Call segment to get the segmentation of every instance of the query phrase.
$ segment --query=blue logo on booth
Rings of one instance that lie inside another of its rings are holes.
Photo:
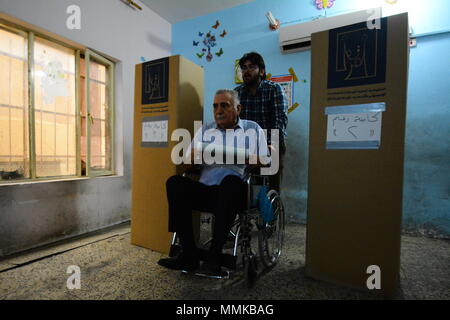
[[[386,81],[386,52],[387,30],[387,18],[382,18],[380,24],[380,28],[369,29],[366,22],[356,24],[339,28],[333,29],[329,31],[329,51],[328,74],[328,89],[383,83]]]

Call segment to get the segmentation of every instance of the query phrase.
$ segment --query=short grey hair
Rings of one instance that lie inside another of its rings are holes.
[[[235,108],[240,102],[239,95],[237,91],[230,89],[220,89],[218,90],[217,90],[215,95],[224,94],[228,93],[231,97],[234,103]]]

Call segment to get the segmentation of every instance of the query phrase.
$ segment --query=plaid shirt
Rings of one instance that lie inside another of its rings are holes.
[[[279,129],[280,133],[280,141],[284,141],[288,119],[287,115],[288,105],[287,99],[282,88],[279,84],[266,80],[262,80],[258,89],[257,90],[256,95],[252,95],[246,88],[245,84],[239,86],[235,88],[239,95],[240,101],[242,108],[240,115],[241,118],[251,120],[256,122],[264,129],[268,129],[268,141],[270,145],[270,129]]]

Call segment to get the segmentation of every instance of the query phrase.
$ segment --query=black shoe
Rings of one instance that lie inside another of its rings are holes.
[[[199,257],[193,254],[187,254],[183,252],[179,252],[181,253],[176,256],[178,257],[170,258],[164,258],[159,260],[158,263],[161,266],[174,270],[178,270],[193,271],[199,268]]]
[[[201,273],[205,275],[205,276],[221,278],[226,277],[228,276],[228,272],[224,271],[221,266],[218,259],[206,259],[202,265],[201,272]]]

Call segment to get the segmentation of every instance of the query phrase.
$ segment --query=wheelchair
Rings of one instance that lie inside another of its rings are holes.
[[[243,277],[247,286],[252,287],[256,282],[258,275],[258,264],[262,264],[264,271],[268,271],[276,265],[280,258],[284,242],[285,228],[285,213],[283,204],[280,196],[276,190],[269,190],[269,177],[261,175],[258,167],[245,172],[244,179],[247,186],[247,196],[245,208],[239,211],[229,233],[228,242],[224,247],[221,259],[221,265],[227,272],[227,276],[210,276],[194,271],[194,275],[219,279],[229,279],[232,274],[239,270],[243,270]],[[168,257],[174,257],[181,249],[177,235],[174,232]],[[207,246],[211,243],[212,238],[198,243],[199,253],[202,260],[208,253]],[[207,219],[201,219],[201,224],[208,223],[214,223],[214,215]],[[261,211],[261,200],[266,204],[265,218]],[[185,176],[193,171],[182,174]],[[199,174],[198,169],[194,174]],[[181,272],[190,273],[185,271]]]

